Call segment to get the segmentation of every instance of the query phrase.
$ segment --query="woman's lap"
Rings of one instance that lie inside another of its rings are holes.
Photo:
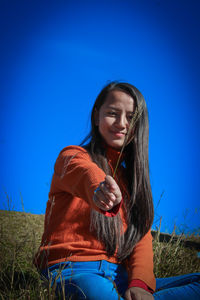
[[[49,276],[47,271],[43,272],[43,275],[47,278],[51,278],[52,284],[56,281],[57,290],[57,294],[63,294],[62,289],[64,284],[66,298],[67,300],[67,295],[75,295],[74,299],[103,300],[109,299],[115,300],[122,299],[128,285],[128,278],[126,270],[122,266],[109,263],[106,261],[99,261],[97,262],[69,262],[62,264],[53,266],[49,268]],[[194,274],[188,274],[180,276],[165,278],[160,278],[156,279],[156,291],[153,295],[156,300],[187,300],[196,300],[200,299],[200,273],[196,273]],[[119,299],[119,293],[121,296]]]
[[[86,299],[93,300],[95,299],[102,300],[111,299],[116,300],[120,299],[114,285],[112,281],[111,280],[98,275],[90,275],[86,273],[83,273],[78,275],[74,275],[72,280],[67,282],[65,286],[65,289],[68,293],[68,295],[74,295],[79,298],[77,299]]]
[[[55,265],[49,269],[50,277],[53,285],[56,279],[56,290],[57,294],[63,294],[62,289],[63,283],[65,287],[65,296],[70,295],[74,295],[74,299],[102,300],[111,299],[115,300],[122,299],[119,295],[123,295],[127,289],[128,279],[126,270],[122,266],[109,263],[105,261],[100,261],[96,262],[77,262],[75,263],[71,262],[64,264],[59,265]],[[48,277],[47,273],[43,272],[44,277]]]

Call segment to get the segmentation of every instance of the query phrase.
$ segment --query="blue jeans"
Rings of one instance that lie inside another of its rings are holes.
[[[42,276],[51,281],[51,285],[56,287],[56,293],[62,295],[63,295],[63,286],[64,288],[66,300],[71,294],[73,297],[69,299],[110,300],[115,300],[124,299],[124,294],[128,286],[128,277],[125,268],[121,265],[111,263],[104,261],[74,262],[69,262],[52,265],[49,269],[42,271]],[[194,273],[185,275],[167,278],[160,278],[156,279],[156,291],[153,295],[156,300],[196,300],[200,299],[200,273]]]

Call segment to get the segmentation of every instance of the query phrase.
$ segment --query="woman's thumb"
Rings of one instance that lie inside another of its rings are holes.
[[[113,177],[109,175],[106,175],[105,179],[105,183],[111,188],[115,188],[116,187],[116,183]]]

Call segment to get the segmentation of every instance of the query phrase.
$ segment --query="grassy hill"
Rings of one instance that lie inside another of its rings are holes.
[[[39,246],[43,229],[44,219],[44,215],[36,215],[22,212],[6,211],[0,210],[0,299],[54,299],[54,291],[48,284],[41,281],[40,277],[32,263],[33,256]],[[163,277],[172,276],[195,272],[200,272],[200,258],[197,257],[197,249],[185,247],[186,236],[173,237],[167,238],[167,242],[159,242],[161,235],[159,231],[154,232],[154,240],[153,244],[154,250],[154,257],[155,273],[156,277]],[[186,237],[197,244],[198,244],[200,240],[199,236]]]

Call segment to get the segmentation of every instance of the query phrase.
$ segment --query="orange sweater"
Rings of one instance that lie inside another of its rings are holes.
[[[35,263],[41,270],[57,263],[67,261],[87,261],[106,260],[113,263],[117,263],[117,259],[115,255],[112,257],[108,257],[103,245],[96,238],[93,232],[90,231],[90,212],[92,208],[110,217],[119,212],[125,229],[127,227],[124,214],[123,206],[119,205],[114,208],[111,213],[102,211],[94,204],[93,199],[94,190],[98,187],[99,183],[104,180],[105,174],[91,159],[86,150],[78,146],[70,146],[63,149],[59,155],[55,164],[53,176],[45,216],[44,233],[42,238],[41,245],[35,259]],[[146,283],[153,291],[155,288],[155,278],[153,272],[153,262],[152,239],[150,230],[135,247],[127,262],[128,270],[129,282],[135,279],[139,279]],[[107,155],[110,164],[114,167],[118,157],[118,152],[112,149],[108,149]],[[118,172],[119,177],[122,171],[119,167]],[[118,180],[119,188],[124,188]]]

